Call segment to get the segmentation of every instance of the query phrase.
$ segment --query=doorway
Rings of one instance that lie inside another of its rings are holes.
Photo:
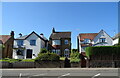
[[[32,58],[32,49],[27,49],[26,58]]]

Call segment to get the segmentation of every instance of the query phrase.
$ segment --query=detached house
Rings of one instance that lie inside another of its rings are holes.
[[[11,31],[10,35],[0,35],[0,59],[3,58],[12,58],[13,47],[14,39],[14,31]]]
[[[49,38],[49,51],[57,54],[64,57],[70,57],[71,47],[71,32],[56,32],[54,28],[53,27],[52,33]]]
[[[102,30],[98,33],[80,33],[78,37],[77,36],[78,40],[78,48],[79,52],[85,54],[85,48],[91,46],[112,46],[113,44],[113,39],[103,30]]]
[[[14,40],[14,47],[13,54],[13,58],[18,59],[33,59],[37,56],[40,51],[41,48],[47,48],[48,41],[44,36],[43,34],[38,35],[38,34],[33,31],[31,34],[22,36],[22,34],[18,34],[21,36],[17,38]]]

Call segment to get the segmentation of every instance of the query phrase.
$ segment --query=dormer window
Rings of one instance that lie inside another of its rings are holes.
[[[106,40],[106,38],[100,38],[100,42],[105,42]]]
[[[84,39],[84,43],[90,43],[91,42],[90,39]]]

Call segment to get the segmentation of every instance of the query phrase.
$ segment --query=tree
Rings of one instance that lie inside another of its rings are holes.
[[[120,44],[120,39],[119,37],[118,44],[119,46]]]

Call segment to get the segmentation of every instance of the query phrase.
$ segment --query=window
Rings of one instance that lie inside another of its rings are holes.
[[[53,49],[52,52],[58,55],[60,55],[60,50],[58,49],[54,50],[56,49]]]
[[[104,38],[100,38],[100,42],[105,42],[107,40]]]
[[[53,40],[52,43],[52,45],[60,45],[60,40]]]
[[[65,40],[64,43],[67,44],[68,44],[68,40]]]
[[[18,40],[17,43],[18,46],[22,46],[23,44],[23,40]]]
[[[90,43],[90,39],[84,39],[84,43]]]
[[[69,53],[70,55],[69,50],[70,49],[65,49],[64,52],[64,57],[69,57]]]
[[[36,40],[30,40],[30,45],[36,45]]]

